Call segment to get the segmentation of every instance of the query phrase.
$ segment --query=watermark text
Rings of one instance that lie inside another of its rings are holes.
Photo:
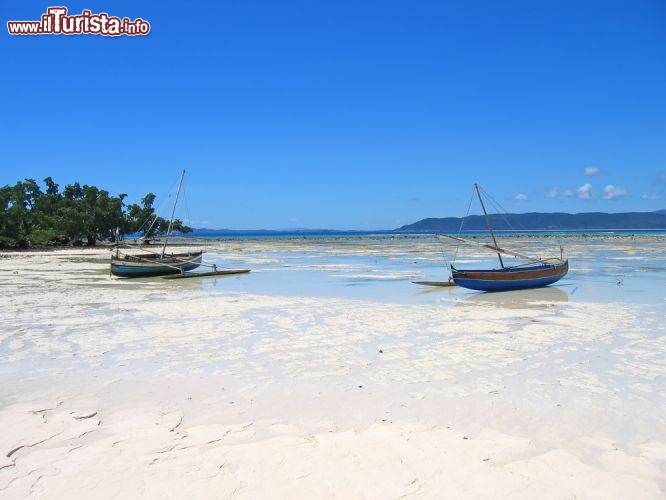
[[[48,8],[39,21],[7,21],[8,32],[12,35],[41,35],[62,34],[69,35],[90,34],[106,36],[120,36],[124,35],[133,36],[149,34],[151,29],[150,23],[140,18],[133,21],[126,17],[122,18],[110,16],[106,13],[94,14],[89,10],[83,10],[81,14],[69,16],[67,7],[55,6]]]

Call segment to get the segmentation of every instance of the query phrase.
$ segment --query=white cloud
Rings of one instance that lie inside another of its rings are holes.
[[[607,185],[604,189],[605,194],[602,198],[611,200],[616,199],[622,197],[626,195],[626,190],[620,187],[612,185]]]
[[[598,175],[601,173],[601,169],[597,167],[588,167],[584,169],[584,174],[589,176],[593,176]]]
[[[553,187],[547,194],[547,197],[550,198],[555,198],[559,195],[559,191],[557,187]]]
[[[577,190],[576,190],[578,198],[588,200],[593,198],[592,190],[592,186],[589,182],[577,188]]]
[[[564,191],[563,196],[570,198],[574,196],[574,192],[572,190],[568,189],[569,190]]]
[[[656,195],[644,194],[641,197],[642,200],[656,200],[660,199],[660,197]]]
[[[522,194],[518,194],[515,196],[515,200],[520,201],[527,201],[528,199],[527,195],[520,193]]]

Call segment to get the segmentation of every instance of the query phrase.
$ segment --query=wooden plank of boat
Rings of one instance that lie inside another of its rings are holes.
[[[175,256],[167,256],[163,258],[153,258],[147,259],[140,255],[136,255],[126,254],[119,257],[112,256],[111,263],[111,273],[116,276],[130,278],[141,277],[160,276],[180,273],[190,271],[200,266],[202,259],[202,252],[198,252],[193,254],[178,254]]]
[[[228,269],[226,270],[219,270],[207,272],[203,272],[191,273],[187,272],[185,273],[162,276],[163,279],[177,279],[188,278],[205,277],[227,275],[239,274],[248,273],[252,271],[249,269]]]
[[[568,260],[563,263],[554,265],[541,264],[527,267],[519,267],[490,270],[458,270],[452,267],[452,278],[459,286],[470,289],[489,292],[515,290],[544,287],[557,282],[568,273]]]
[[[457,286],[456,284],[450,281],[445,281],[441,282],[437,281],[413,281],[412,283],[419,285],[427,286],[440,287],[446,287]]]

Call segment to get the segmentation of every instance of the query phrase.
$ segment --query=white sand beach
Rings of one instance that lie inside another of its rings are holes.
[[[419,251],[405,250],[406,259],[380,273],[363,266],[344,266],[334,257],[350,247],[322,246],[300,266],[289,260],[289,252],[303,251],[303,243],[239,242],[210,245],[208,254],[227,267],[252,267],[256,272],[238,277],[182,280],[128,280],[109,277],[107,248],[0,254],[0,317],[0,497],[4,499],[162,498],[383,499],[657,499],[666,497],[666,269],[648,269],[646,262],[666,262],[664,240],[649,241],[645,246],[610,240],[574,248],[569,282],[528,293],[477,294],[447,289],[427,291],[409,281],[423,276]],[[618,280],[594,281],[598,246],[623,266]],[[313,294],[318,279],[329,288]],[[389,248],[376,259],[392,259]],[[644,271],[622,275],[627,267]],[[394,299],[405,290],[405,300]]]

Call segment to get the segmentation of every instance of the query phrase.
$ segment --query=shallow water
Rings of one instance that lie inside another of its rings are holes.
[[[202,279],[200,283],[185,285],[242,293],[340,298],[403,303],[453,302],[467,299],[493,302],[499,304],[520,300],[536,300],[540,297],[552,296],[561,301],[625,302],[661,305],[666,299],[666,236],[646,236],[642,237],[605,235],[594,237],[512,237],[500,243],[506,248],[542,257],[558,255],[562,244],[564,257],[570,260],[570,273],[548,291],[523,291],[488,294],[452,287],[427,287],[416,285],[412,281],[448,281],[449,265],[453,263],[459,268],[497,267],[497,258],[488,250],[467,247],[426,236],[416,237],[391,236],[383,237],[280,240],[260,240],[209,242],[205,259],[221,268],[250,268],[252,273],[247,275]]]

